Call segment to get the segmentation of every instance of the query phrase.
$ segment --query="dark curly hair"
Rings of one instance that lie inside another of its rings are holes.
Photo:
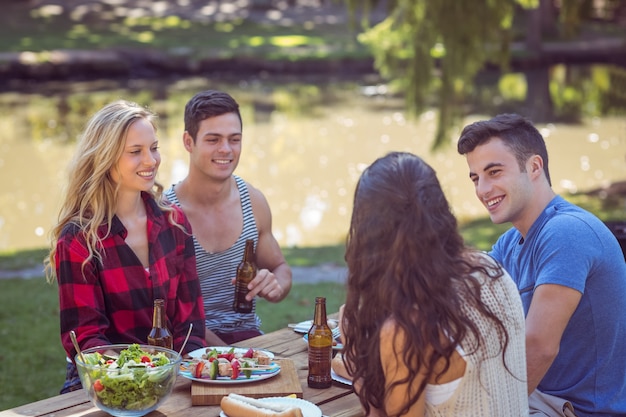
[[[380,361],[380,331],[386,320],[392,318],[407,336],[407,344],[401,360],[410,372],[403,384],[414,379],[419,372],[427,375],[417,391],[412,394],[401,413],[406,413],[423,392],[429,378],[442,374],[448,370],[455,347],[463,340],[472,340],[470,353],[477,351],[482,342],[478,327],[464,312],[467,306],[473,307],[494,324],[504,353],[508,344],[509,336],[502,322],[481,300],[481,284],[472,273],[481,273],[494,280],[504,275],[501,268],[465,245],[457,229],[457,223],[433,169],[419,157],[409,153],[393,152],[377,160],[364,171],[357,185],[345,256],[348,266],[347,297],[344,313],[344,355],[348,369],[358,387],[360,400],[368,415],[371,407],[384,410],[385,378]],[[445,365],[442,372],[435,374],[435,364],[443,358]],[[433,349],[433,355],[427,355],[428,347]]]

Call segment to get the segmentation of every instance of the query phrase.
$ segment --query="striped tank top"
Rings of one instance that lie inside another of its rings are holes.
[[[250,330],[259,330],[261,322],[256,313],[256,300],[253,301],[253,309],[251,313],[237,313],[233,311],[234,287],[231,283],[231,279],[235,277],[237,266],[243,256],[246,239],[254,239],[256,249],[258,242],[258,232],[247,187],[243,179],[233,174],[239,191],[243,217],[243,230],[235,243],[228,249],[222,252],[214,253],[207,252],[198,242],[194,235],[194,243],[197,265],[197,270],[201,288],[205,312],[205,326],[210,330],[222,332]],[[180,205],[173,186],[164,193],[168,200],[179,206]]]

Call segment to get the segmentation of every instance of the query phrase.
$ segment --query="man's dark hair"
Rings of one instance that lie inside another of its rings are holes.
[[[479,121],[466,126],[461,133],[457,146],[459,154],[464,155],[472,151],[478,146],[483,144],[496,137],[502,140],[512,151],[515,156],[521,171],[525,173],[525,164],[529,158],[535,155],[539,155],[543,161],[543,169],[549,184],[551,185],[551,181],[548,166],[548,155],[544,139],[540,133],[528,119],[516,114],[500,114],[489,120]]]
[[[243,128],[242,118],[239,109],[239,104],[227,93],[215,90],[207,90],[197,94],[189,100],[185,107],[184,118],[184,128],[191,136],[195,142],[198,132],[200,123],[207,118],[214,117],[229,113],[235,113],[238,117]]]

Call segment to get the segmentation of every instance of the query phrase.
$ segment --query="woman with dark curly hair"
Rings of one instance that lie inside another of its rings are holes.
[[[396,416],[528,416],[523,312],[517,289],[508,274],[493,260],[483,253],[465,246],[452,213],[433,169],[420,158],[412,154],[395,152],[377,160],[364,171],[357,185],[345,259],[349,267],[347,300],[341,311],[345,363],[367,415]]]

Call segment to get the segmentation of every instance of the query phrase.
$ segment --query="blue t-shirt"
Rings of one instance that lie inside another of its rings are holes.
[[[535,287],[544,284],[556,284],[572,288],[582,293],[582,298],[563,333],[559,353],[538,387],[540,391],[572,401],[578,416],[626,416],[626,265],[623,254],[615,236],[597,217],[557,196],[551,201],[531,227],[525,240],[515,228],[510,229],[498,239],[490,254],[501,263],[513,278],[520,292],[525,313],[527,315]]]

